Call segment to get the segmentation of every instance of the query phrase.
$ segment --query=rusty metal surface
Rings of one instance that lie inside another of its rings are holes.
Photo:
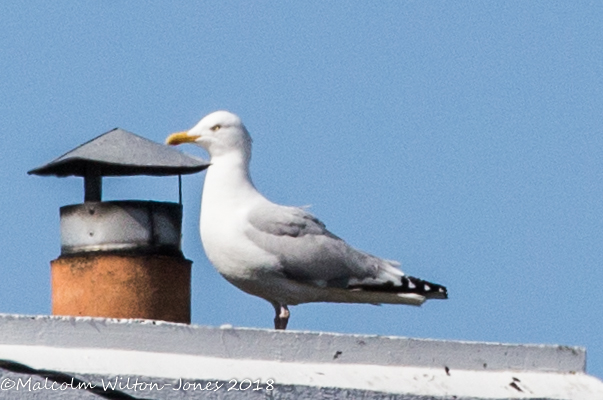
[[[180,256],[176,256],[97,253],[91,253],[78,256],[62,256],[51,262],[52,298],[52,311],[53,315],[88,316],[114,318],[142,318],[184,323],[190,323],[190,310],[191,262]]]
[[[51,175],[62,177],[69,176],[84,176],[91,175],[108,176],[120,176],[143,175],[161,176],[196,173],[208,167],[209,163],[203,159],[185,154],[169,146],[154,142],[145,138],[119,128],[115,128],[81,145],[43,166],[30,170],[28,174],[42,175],[46,176]]]
[[[128,251],[149,252],[163,254],[180,254],[180,247],[182,216],[182,205],[175,203],[147,201],[111,201],[109,202],[89,202],[61,207],[60,211],[61,249],[61,255],[69,255],[99,251]]]

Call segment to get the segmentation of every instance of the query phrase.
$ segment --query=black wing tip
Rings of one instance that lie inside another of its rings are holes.
[[[429,299],[448,299],[448,289],[444,286],[440,285],[436,283],[426,281],[422,279],[416,278],[413,276],[402,276],[402,287],[404,292],[411,293],[416,293],[424,296]]]
[[[391,281],[381,285],[354,285],[347,287],[350,289],[380,292],[415,294],[421,295],[428,299],[448,299],[448,294],[447,289],[445,286],[430,282],[410,276],[402,276],[400,284],[396,285]]]
[[[448,299],[448,294],[447,289],[445,286],[427,281],[417,278],[410,276],[402,276],[402,288],[401,292],[414,293],[422,295],[429,299]]]

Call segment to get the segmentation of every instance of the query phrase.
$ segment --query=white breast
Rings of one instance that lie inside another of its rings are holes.
[[[220,273],[229,279],[246,279],[257,273],[258,271],[277,264],[278,260],[272,255],[255,245],[245,234],[248,222],[247,215],[249,209],[259,202],[266,201],[248,182],[233,182],[232,176],[225,179],[221,165],[212,163],[205,178],[201,210],[200,231],[204,249],[209,260]]]

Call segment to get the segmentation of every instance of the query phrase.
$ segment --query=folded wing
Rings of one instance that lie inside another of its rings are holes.
[[[442,286],[404,275],[397,262],[383,259],[355,249],[340,238],[328,231],[323,223],[302,208],[281,206],[271,203],[267,203],[252,210],[248,218],[250,224],[245,234],[258,246],[276,256],[280,262],[280,271],[286,278],[307,284],[322,287],[344,289],[355,292],[362,291],[370,291],[387,292],[393,295],[406,293],[419,295],[429,298],[446,298],[446,289]]]

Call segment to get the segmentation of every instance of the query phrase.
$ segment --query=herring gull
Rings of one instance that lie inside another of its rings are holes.
[[[190,130],[169,135],[165,143],[172,145],[192,142],[206,150],[211,158],[203,188],[200,225],[202,244],[209,260],[223,277],[241,290],[264,299],[272,304],[276,312],[274,321],[275,329],[286,329],[290,313],[287,306],[313,302],[323,302],[420,305],[427,299],[447,299],[447,289],[443,286],[406,275],[399,269],[399,262],[380,258],[356,249],[326,229],[323,223],[303,208],[278,205],[269,201],[255,188],[250,177],[251,137],[239,117],[227,111],[217,111],[206,116]]]

